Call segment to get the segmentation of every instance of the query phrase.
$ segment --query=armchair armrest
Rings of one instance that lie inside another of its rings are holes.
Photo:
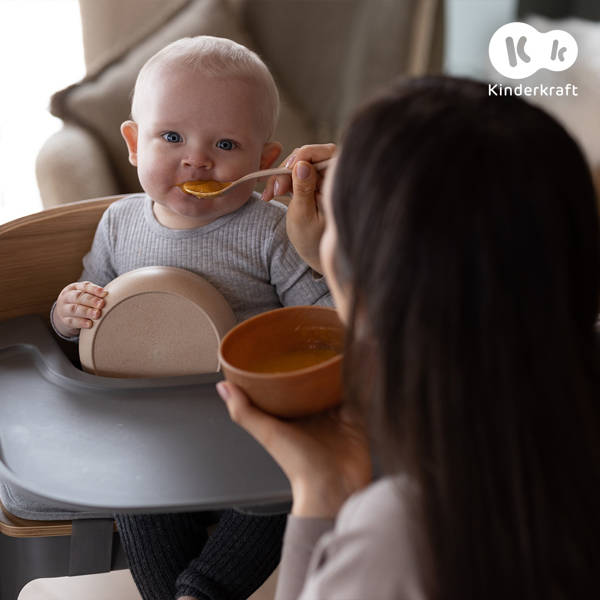
[[[86,130],[74,124],[65,124],[63,128],[48,138],[42,147],[36,159],[36,175],[44,208],[51,207],[90,198],[114,195],[119,193],[118,184],[107,158],[106,152],[96,138]]]

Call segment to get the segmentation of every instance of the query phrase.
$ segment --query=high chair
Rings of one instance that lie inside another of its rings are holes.
[[[0,226],[0,414],[0,469],[2,478],[41,498],[56,499],[67,508],[89,507],[107,515],[117,512],[165,512],[186,510],[214,510],[234,506],[251,506],[255,512],[280,512],[289,505],[290,495],[288,480],[264,449],[231,421],[213,386],[222,376],[214,374],[136,380],[99,377],[76,369],[64,356],[76,353],[76,345],[51,338],[49,320],[50,307],[65,284],[80,278],[82,258],[90,247],[97,224],[106,207],[123,196],[112,196],[55,207]],[[112,518],[75,518],[71,521],[26,520],[3,509],[0,515],[0,600],[15,600],[26,582],[41,577],[97,573],[128,566]],[[36,447],[29,453],[21,438],[16,445],[12,426],[25,423],[24,430],[40,431],[40,421],[54,428],[52,453],[35,439],[30,442]],[[33,386],[20,357],[49,368],[41,369]],[[86,436],[78,436],[59,419],[75,414]],[[80,463],[76,454],[79,437],[92,440],[94,453],[83,454]],[[37,474],[19,479],[19,468],[28,461],[36,465]],[[71,470],[73,464],[89,466],[90,477]],[[60,476],[71,475],[64,480],[56,475],[54,452],[62,461]],[[68,454],[60,448],[64,438],[76,450]],[[137,456],[128,454],[132,438]],[[30,340],[43,340],[36,347]]]

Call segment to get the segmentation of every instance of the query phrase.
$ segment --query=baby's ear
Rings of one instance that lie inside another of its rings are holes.
[[[128,148],[129,156],[129,161],[132,165],[137,166],[137,154],[138,132],[138,126],[136,122],[131,120],[127,120],[121,124],[120,130]]]
[[[277,159],[281,153],[283,147],[281,143],[275,141],[264,143],[263,150],[261,155],[260,170],[268,169]]]

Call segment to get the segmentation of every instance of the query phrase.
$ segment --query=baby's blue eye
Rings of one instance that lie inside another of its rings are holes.
[[[162,135],[163,139],[170,143],[178,143],[182,141],[183,141],[183,139],[181,135],[176,132],[172,131],[169,131],[163,134]]]
[[[220,149],[228,151],[232,150],[237,147],[237,143],[232,140],[228,139],[223,139],[218,141],[216,145]]]

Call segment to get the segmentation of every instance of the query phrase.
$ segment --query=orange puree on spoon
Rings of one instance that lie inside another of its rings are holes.
[[[197,180],[193,181],[188,181],[179,185],[186,192],[194,195],[213,194],[222,190],[229,186],[231,182],[220,182],[212,180]]]

